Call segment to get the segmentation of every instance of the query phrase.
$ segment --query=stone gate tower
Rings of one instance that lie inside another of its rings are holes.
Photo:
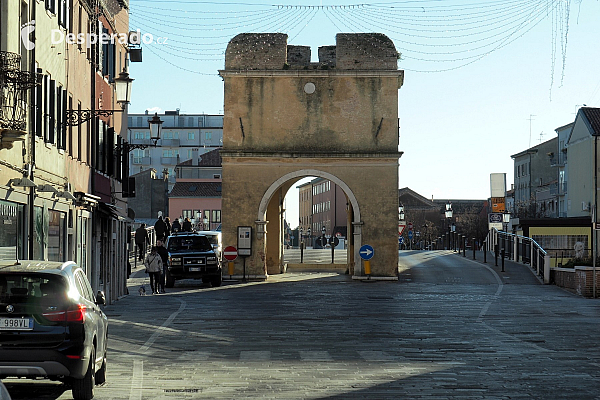
[[[237,226],[252,226],[252,253],[245,261],[247,276],[264,278],[282,271],[283,232],[283,200],[287,191],[301,178],[315,176],[333,181],[345,191],[348,207],[348,266],[354,278],[364,277],[364,265],[359,256],[359,248],[367,243],[376,251],[370,262],[372,278],[396,279],[398,258],[397,210],[398,204],[398,161],[401,154],[398,150],[398,90],[403,82],[403,71],[397,69],[398,54],[392,41],[383,34],[337,34],[335,46],[319,47],[319,62],[313,64],[309,47],[287,45],[287,35],[278,33],[254,34],[239,34],[229,42],[226,52],[224,70],[219,71],[224,81],[224,118],[222,159],[223,173],[222,232],[224,245],[237,245]],[[243,259],[237,258],[235,266],[235,275],[241,274]]]

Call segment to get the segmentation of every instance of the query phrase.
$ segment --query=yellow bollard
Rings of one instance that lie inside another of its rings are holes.
[[[366,275],[370,275],[371,273],[370,261],[369,260],[365,260],[364,262],[365,272]]]
[[[228,270],[230,277],[234,274],[234,262],[230,261],[228,264]]]

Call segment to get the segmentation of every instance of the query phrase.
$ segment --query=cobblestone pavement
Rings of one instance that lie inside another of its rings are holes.
[[[600,351],[598,347],[600,304],[597,300],[584,299],[552,286],[541,285],[524,266],[514,265],[503,276],[487,265],[443,251],[427,252],[401,252],[399,282],[363,282],[333,273],[297,273],[271,276],[267,282],[227,283],[216,289],[194,281],[181,281],[165,295],[137,296],[137,288],[145,279],[143,272],[135,271],[130,281],[130,295],[105,309],[110,318],[108,382],[96,390],[97,399],[421,399],[600,399]],[[14,398],[71,399],[63,385],[44,382],[11,383],[7,384]]]

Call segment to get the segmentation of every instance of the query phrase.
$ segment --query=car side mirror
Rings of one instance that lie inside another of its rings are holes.
[[[101,305],[106,305],[106,299],[105,295],[103,291],[98,291],[96,297],[96,304]]]

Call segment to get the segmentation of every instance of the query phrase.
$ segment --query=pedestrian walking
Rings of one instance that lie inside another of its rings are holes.
[[[171,230],[173,233],[178,232],[181,230],[181,225],[179,219],[175,219],[175,220],[172,224],[172,230]]]
[[[192,230],[192,225],[190,220],[189,217],[186,217],[183,223],[182,230],[182,231],[187,232],[191,232]]]
[[[155,231],[157,236],[157,239],[164,240],[165,236],[164,237],[166,230],[166,225],[164,221],[162,216],[159,216],[154,226]]]
[[[151,290],[153,294],[159,294],[160,275],[162,271],[163,267],[162,260],[161,256],[157,253],[157,249],[155,245],[151,249],[151,253],[147,256],[144,262],[146,269],[146,273],[148,273],[150,277],[150,284]]]
[[[165,236],[165,240],[166,242],[166,238],[171,235],[172,228],[169,217],[167,217],[164,219],[166,227]]]
[[[166,276],[168,268],[168,251],[164,246],[162,240],[157,240],[156,245],[157,253],[160,255],[162,263],[162,269],[160,279],[160,289],[161,293],[165,293],[165,284]]]
[[[143,222],[135,232],[135,242],[137,246],[138,252],[138,259],[143,262],[146,249],[146,245],[150,243],[148,234],[146,228],[146,226]]]

